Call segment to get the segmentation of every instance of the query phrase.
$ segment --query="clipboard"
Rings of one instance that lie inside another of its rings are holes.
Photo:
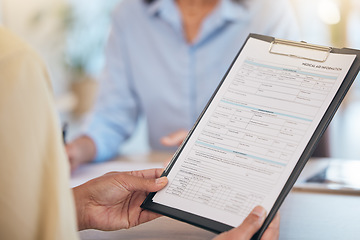
[[[266,177],[280,174],[278,182],[283,182],[278,187],[275,183],[278,192],[270,205],[267,216],[263,225],[259,231],[254,235],[252,239],[260,239],[262,235],[280,207],[282,203],[293,186],[319,141],[356,77],[360,69],[360,51],[346,48],[341,49],[310,44],[303,42],[298,42],[276,39],[272,37],[255,34],[250,34],[229,68],[209,101],[186,138],[176,152],[171,161],[164,171],[163,176],[174,176],[169,182],[167,190],[163,190],[157,193],[150,193],[141,206],[141,207],[202,228],[217,233],[227,231],[234,227],[233,224],[224,223],[227,210],[232,217],[239,213],[239,209],[246,208],[240,205],[251,199],[247,195],[243,197],[238,192],[238,195],[229,200],[224,199],[219,201],[228,202],[224,204],[225,218],[217,207],[210,207],[210,202],[214,202],[213,196],[217,193],[220,185],[215,184],[207,189],[200,187],[198,191],[203,191],[201,196],[196,200],[204,201],[201,204],[209,205],[204,207],[204,211],[198,215],[196,207],[201,203],[194,203],[194,207],[190,206],[192,202],[184,197],[180,198],[191,182],[197,178],[204,184],[212,180],[212,175],[210,174],[208,179],[200,173],[196,176],[197,163],[202,161],[202,159],[210,160],[206,163],[207,168],[212,161],[225,161],[224,158],[219,157],[215,154],[227,154],[236,156],[241,161],[243,160],[248,162],[253,160],[257,164],[267,164],[271,167],[279,167],[286,166],[286,161],[279,157],[279,162],[276,161],[276,154],[272,155],[261,155],[261,158],[255,154],[250,154],[241,150],[230,150],[222,145],[206,140],[199,142],[200,136],[207,140],[207,135],[202,133],[206,130],[197,130],[201,127],[211,127],[207,123],[212,123],[214,109],[221,107],[220,103],[224,105],[229,104],[235,108],[242,108],[238,111],[257,113],[259,118],[264,118],[268,117],[278,121],[292,117],[296,121],[290,121],[286,120],[286,124],[299,124],[296,126],[302,126],[300,122],[307,120],[305,117],[293,116],[287,113],[266,110],[258,108],[254,108],[251,104],[247,104],[240,102],[229,102],[223,97],[221,101],[219,95],[223,92],[231,96],[232,92],[225,92],[224,87],[231,84],[226,82],[235,74],[240,74],[241,67],[246,63],[250,66],[246,70],[251,73],[252,69],[259,68],[267,68],[264,70],[271,71],[270,75],[278,72],[287,71],[291,76],[295,75],[301,77],[305,75],[310,78],[319,78],[318,72],[323,75],[326,71],[341,71],[330,66],[326,66],[328,59],[343,56],[348,58],[352,57],[353,60],[349,61],[348,70],[342,70],[344,75],[340,81],[339,86],[331,88],[333,92],[331,97],[318,109],[324,109],[322,114],[316,113],[317,119],[314,124],[311,131],[308,133],[309,139],[304,142],[299,141],[298,148],[292,156],[298,156],[291,163],[291,168],[287,169],[287,173],[267,172],[259,167],[255,169],[251,169],[253,175],[248,175],[253,177],[248,179],[262,179],[262,174]],[[237,65],[240,58],[243,52],[249,51],[247,45],[251,45],[254,42],[258,42],[269,47],[267,56],[278,60],[287,61],[291,59],[301,59],[302,63],[306,69],[314,68],[314,71],[308,70],[304,72],[301,68],[293,69],[279,68],[276,61],[269,64],[269,61],[258,62],[252,59],[244,60],[243,65]],[[302,134],[300,130],[292,134],[290,127],[286,127],[281,129],[281,134],[291,139],[298,134]],[[322,96],[322,91],[328,91],[329,87],[324,83],[324,90],[319,86],[315,92],[320,93],[316,97]],[[248,147],[252,147],[250,136],[240,146]],[[186,165],[189,172],[185,172],[183,177],[179,174],[182,170],[180,164]],[[191,163],[182,160],[195,153],[199,153],[194,158],[194,162],[189,158]],[[263,126],[254,120],[252,128],[256,133],[256,123],[259,129]],[[266,136],[259,133],[258,139],[262,141],[266,141]],[[176,180],[181,186],[170,189],[172,182],[175,184]],[[291,144],[287,143],[284,153],[292,148]],[[267,153],[276,152],[271,144]],[[177,199],[184,204],[177,208]],[[300,96],[297,100],[302,101],[306,101],[305,97]],[[210,215],[212,211],[218,211],[219,215]],[[214,152],[214,156],[207,154],[206,150]],[[307,79],[302,79],[305,88],[307,83]],[[230,206],[228,201],[238,201]],[[262,84],[266,87],[271,88],[271,84]],[[302,90],[301,94],[312,94]],[[229,197],[232,190],[237,187],[230,187]],[[250,171],[248,165],[245,166],[246,171]],[[267,91],[262,92],[258,89],[261,94],[267,94]],[[273,100],[278,102],[276,95]],[[279,87],[280,90],[285,91],[283,87]],[[240,75],[239,82],[243,81]],[[232,136],[238,133],[231,132]],[[277,137],[274,137],[273,142],[276,141]],[[218,106],[213,106],[215,101]],[[269,177],[269,182],[274,181]],[[230,137],[235,141],[236,137]],[[270,74],[267,72],[261,72],[265,74]],[[210,136],[216,138],[215,134]],[[248,176],[244,174],[243,179]],[[284,98],[288,96],[284,93]],[[218,138],[222,138],[221,133]],[[201,160],[196,160],[197,156]],[[244,183],[244,188],[246,188],[246,183]],[[288,78],[283,81],[289,81]],[[314,101],[316,105],[319,102]],[[193,168],[189,167],[193,164]],[[242,199],[246,197],[246,201]],[[285,174],[288,177],[284,178]],[[204,193],[205,189],[208,192]],[[205,153],[202,152],[204,148]],[[268,158],[263,156],[270,156]],[[260,96],[266,99],[266,97]]]

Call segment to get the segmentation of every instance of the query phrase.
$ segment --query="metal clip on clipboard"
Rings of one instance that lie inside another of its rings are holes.
[[[332,47],[328,47],[317,45],[309,44],[305,42],[299,42],[279,39],[275,39],[275,40],[271,42],[269,52],[273,54],[281,55],[285,56],[298,58],[306,60],[314,61],[319,62],[325,62],[329,55],[332,50]]]

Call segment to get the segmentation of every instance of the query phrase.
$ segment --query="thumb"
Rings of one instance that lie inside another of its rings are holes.
[[[121,175],[121,179],[116,179],[118,183],[119,183],[127,190],[131,192],[136,191],[155,192],[160,190],[166,186],[168,182],[168,181],[167,177],[155,178],[146,178],[128,175]]]
[[[163,145],[166,146],[179,146],[183,141],[186,137],[188,133],[188,131],[184,130],[180,130],[164,137],[160,140]]]
[[[220,234],[217,239],[238,239],[247,240],[249,239],[259,230],[263,223],[265,219],[266,215],[266,211],[263,207],[259,206],[256,206],[252,211],[245,219],[240,226],[229,231],[223,234]]]
[[[263,207],[259,206],[256,206],[252,211],[238,228],[240,232],[241,231],[244,232],[246,236],[245,239],[249,239],[259,230],[263,223],[265,219],[266,215],[266,211]]]

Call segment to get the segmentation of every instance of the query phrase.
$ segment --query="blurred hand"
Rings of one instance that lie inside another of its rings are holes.
[[[69,143],[65,146],[66,151],[69,161],[71,169],[71,171],[73,171],[80,165],[84,163],[92,161],[95,158],[96,154],[96,148],[95,144],[92,139],[86,136],[82,136]]]
[[[172,133],[167,136],[165,136],[159,141],[165,146],[170,146],[168,147],[177,146],[181,145],[181,144],[186,137],[188,133],[188,131],[186,130],[179,130],[177,131]]]
[[[177,131],[172,133],[168,135],[163,137],[160,141],[164,146],[172,147],[176,146],[180,146],[186,137],[188,133],[188,131],[186,130],[179,130]],[[163,164],[165,168],[169,163],[171,160],[171,158],[170,158],[163,163]]]
[[[256,206],[253,210],[243,222],[241,225],[228,231],[221,234],[214,238],[214,240],[248,240],[259,230],[263,223],[266,217],[266,213],[265,209],[260,206]],[[278,212],[275,217],[266,230],[263,235],[261,240],[275,240],[279,238],[279,234],[280,218]]]
[[[151,220],[161,215],[142,209],[140,206],[145,199],[149,192],[153,192],[158,191],[165,187],[167,183],[167,177],[159,178],[164,169],[147,169],[149,170],[126,172],[112,172],[89,181],[73,189],[78,220],[78,226],[79,230],[89,229],[110,230],[115,230],[129,228]]]

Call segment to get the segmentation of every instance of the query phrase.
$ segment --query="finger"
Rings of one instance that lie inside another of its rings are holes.
[[[65,144],[65,149],[66,155],[69,161],[70,169],[71,172],[74,172],[78,166],[79,164],[75,161],[74,154],[74,150],[72,146],[68,144],[66,146]]]
[[[269,228],[279,228],[280,226],[280,215],[281,214],[277,213],[276,214],[272,221],[268,227]]]
[[[275,240],[279,238],[280,219],[280,215],[281,214],[277,213],[272,221],[264,233],[261,239],[262,240]]]
[[[180,130],[178,131],[173,133],[167,136],[163,137],[160,141],[163,145],[168,146],[179,146],[183,141],[186,137],[188,133],[188,131],[184,130]]]
[[[153,179],[140,177],[124,174],[119,174],[115,176],[114,177],[117,183],[118,183],[129,192],[138,191],[151,192],[155,192],[160,190],[165,187],[168,181],[166,177],[156,178],[151,178]]]
[[[113,172],[108,172],[103,175],[105,176],[114,175],[121,174],[121,172],[115,171],[111,171]]]
[[[223,239],[249,239],[259,230],[262,225],[264,221],[266,216],[266,212],[264,208],[260,206],[256,206],[239,227],[233,229],[226,233],[226,238]]]
[[[73,159],[73,154],[74,156],[73,151],[74,153],[72,146],[70,144],[66,144],[65,146],[65,150],[67,157],[70,161]]]
[[[163,168],[156,168],[154,169],[148,169],[135,171],[125,172],[124,173],[134,176],[139,177],[146,178],[150,178],[154,179],[155,178],[159,178],[162,174],[164,170]]]
[[[244,233],[246,237],[245,239],[252,237],[259,229],[263,223],[265,219],[266,214],[266,210],[262,207],[260,206],[256,206],[243,222],[239,227],[239,230],[243,232]]]

